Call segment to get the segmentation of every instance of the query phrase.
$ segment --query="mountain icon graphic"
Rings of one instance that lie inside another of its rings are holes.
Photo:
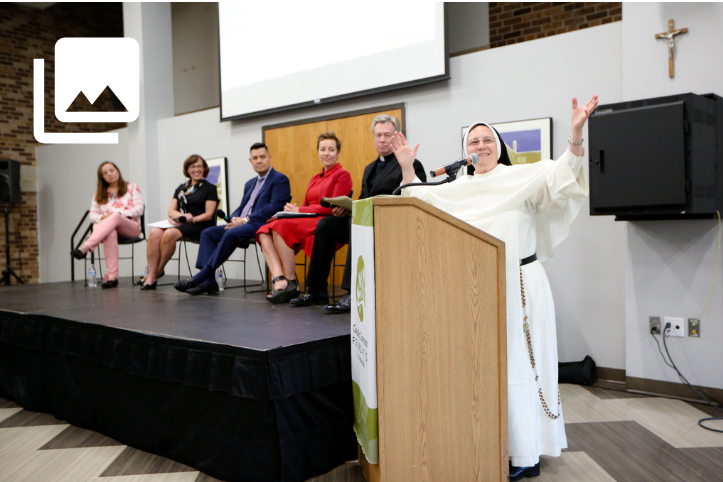
[[[126,108],[109,86],[106,86],[94,103],[90,103],[85,94],[81,90],[67,109],[67,112],[128,112]]]

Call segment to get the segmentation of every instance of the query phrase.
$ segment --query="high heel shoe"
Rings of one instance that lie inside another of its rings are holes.
[[[151,284],[141,284],[140,289],[141,290],[143,291],[148,290],[156,290],[157,286],[157,282],[155,282]]]
[[[139,276],[138,283],[136,284],[142,285],[145,281],[145,276],[141,276],[140,278]],[[166,273],[162,272],[156,276],[156,280],[158,280],[164,276],[165,274]]]
[[[267,294],[266,299],[268,300],[266,301],[271,301],[272,296],[274,296],[277,292],[281,290],[282,289],[278,289],[278,290],[274,288],[275,283],[282,280],[286,280],[285,276],[281,275],[276,277],[272,278],[271,283],[271,294]]]
[[[270,302],[274,304],[288,303],[291,299],[295,298],[299,295],[298,284],[296,278],[291,280],[287,280],[287,285],[285,288],[274,291],[269,299]]]
[[[82,259],[86,258],[86,254],[88,253],[83,253],[78,247],[71,252],[71,255],[76,259]]]

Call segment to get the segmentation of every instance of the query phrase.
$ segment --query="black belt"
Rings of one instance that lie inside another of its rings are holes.
[[[528,257],[524,258],[520,261],[520,266],[523,266],[531,263],[537,260],[537,257],[535,252],[534,254]]]

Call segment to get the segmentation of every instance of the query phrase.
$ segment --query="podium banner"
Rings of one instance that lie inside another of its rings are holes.
[[[369,463],[379,464],[378,443],[378,416],[376,366],[376,341],[375,318],[376,311],[374,257],[373,202],[371,198],[353,202],[352,217],[352,283],[351,336],[352,376],[355,419],[354,428],[359,443]]]

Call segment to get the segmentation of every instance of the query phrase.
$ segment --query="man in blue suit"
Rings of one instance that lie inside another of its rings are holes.
[[[230,222],[226,225],[207,228],[202,232],[196,266],[201,271],[192,278],[174,283],[174,289],[194,295],[205,293],[213,293],[219,290],[214,275],[217,268],[227,260],[237,247],[244,245],[268,219],[278,212],[283,210],[284,206],[290,199],[290,184],[287,176],[271,168],[271,156],[266,145],[262,143],[254,143],[250,149],[250,163],[258,176],[248,181],[245,186],[244,193],[240,206],[232,213]]]

